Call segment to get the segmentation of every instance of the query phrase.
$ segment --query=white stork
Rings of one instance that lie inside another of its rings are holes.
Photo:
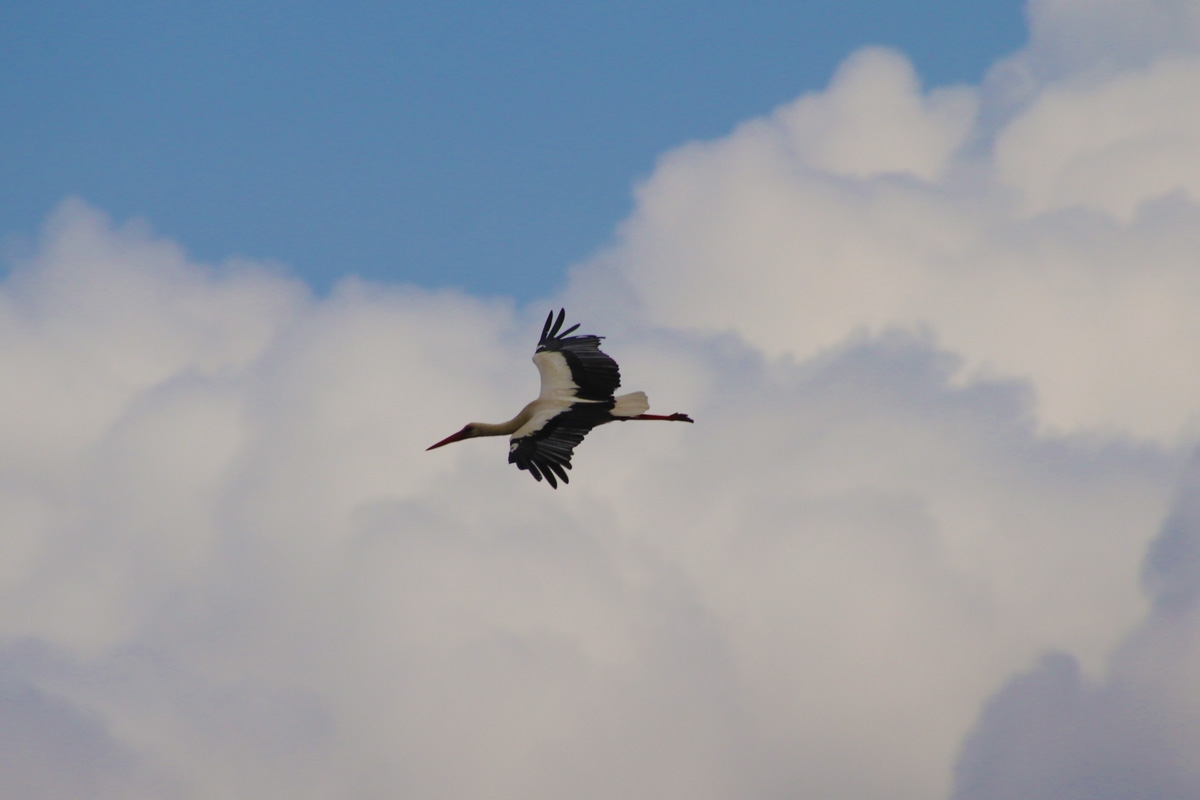
[[[560,332],[566,311],[561,309],[556,320],[551,310],[532,360],[540,372],[541,388],[538,398],[526,405],[516,417],[501,424],[473,423],[426,449],[430,450],[473,437],[511,435],[508,461],[528,471],[540,482],[544,477],[553,488],[557,488],[557,478],[567,483],[573,449],[593,428],[612,421],[653,420],[694,422],[687,414],[650,415],[647,395],[640,391],[614,397],[614,392],[620,385],[619,368],[615,361],[598,348],[602,337],[591,335],[568,336],[579,324]]]

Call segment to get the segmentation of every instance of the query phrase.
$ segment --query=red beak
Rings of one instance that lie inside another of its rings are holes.
[[[441,447],[448,444],[469,438],[468,429],[465,428],[427,448],[427,451]]]

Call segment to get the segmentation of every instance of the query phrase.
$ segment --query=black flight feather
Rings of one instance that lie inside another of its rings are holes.
[[[513,440],[510,446],[509,462],[517,465],[519,469],[527,470],[539,480],[544,476],[551,486],[557,488],[556,474],[564,483],[570,483],[566,470],[570,470],[573,450],[594,427],[612,421],[611,411],[615,402],[611,398],[606,401],[577,403],[551,419],[539,431]]]
[[[578,323],[559,333],[565,317],[565,309],[561,309],[556,320],[552,310],[547,319],[536,352],[561,352],[571,372],[574,383],[578,386],[577,397],[587,400],[605,400],[611,398],[620,384],[619,365],[598,347],[603,337],[591,335],[567,336],[580,327]]]

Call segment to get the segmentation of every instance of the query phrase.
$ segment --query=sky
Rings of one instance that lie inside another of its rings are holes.
[[[425,243],[401,242],[343,222],[379,205],[402,165],[354,148],[370,100],[341,95],[350,110],[312,131],[378,183],[344,182],[319,201],[281,213],[277,233],[252,241],[227,222],[257,220],[255,191],[312,197],[285,176],[317,139],[242,146],[204,132],[206,104],[162,88],[189,76],[200,96],[224,83],[249,87],[206,106],[249,127],[287,126],[288,110],[254,103],[273,82],[295,88],[318,32],[345,37],[344,59],[367,64],[392,33],[383,11],[344,21],[312,12],[308,38],[257,7],[143,13],[64,20],[3,10],[66,48],[75,36],[111,60],[58,60],[50,47],[23,61],[30,79],[3,89],[29,107],[4,155],[37,152],[64,172],[8,165],[22,190],[3,202],[8,245],[0,303],[0,795],[16,798],[835,798],[851,800],[1161,800],[1200,796],[1200,316],[1200,2],[1177,0],[1030,0],[1011,40],[944,36],[977,24],[916,3],[904,26],[812,16],[776,9],[754,22],[709,16],[696,66],[680,66],[662,15],[584,42],[642,42],[646,50],[620,67],[579,46],[558,53],[580,65],[540,79],[627,86],[598,107],[568,92],[546,107],[528,84],[492,101],[493,135],[456,172],[432,153],[465,149],[475,130],[412,140],[427,162]],[[466,422],[506,420],[538,390],[530,353],[550,304],[605,340],[629,390],[646,390],[655,413],[689,412],[695,425],[604,426],[577,448],[571,482],[555,491],[505,463],[506,442],[482,439],[424,451]],[[511,246],[543,254],[532,267],[500,254],[489,272],[470,254],[504,248],[445,235],[473,175],[480,203],[522,220]],[[570,107],[610,110],[578,121],[594,145],[613,124],[609,201],[564,209],[596,175],[555,168],[580,157],[566,128],[538,124]],[[467,10],[417,16],[470,54],[434,56],[426,109],[471,105],[452,79],[489,28]],[[194,47],[215,29],[238,31],[250,61],[284,43],[295,50],[281,73],[245,71],[238,59],[194,72]],[[812,71],[763,55],[717,91],[711,77],[758,41],[826,53]],[[678,71],[671,80],[713,90],[647,123],[657,62]],[[109,128],[140,80],[193,117],[137,112]],[[508,141],[539,176],[511,205],[499,201]],[[540,236],[537,194],[577,227]],[[202,202],[174,196],[190,175],[211,178]],[[60,126],[88,101],[111,119]],[[516,34],[508,54],[515,66],[537,49]],[[48,88],[52,71],[73,75],[80,93]],[[588,26],[535,13],[550,32]],[[254,189],[220,214],[212,210],[241,186]]]
[[[0,3],[0,186],[0,235],[31,235],[64,197],[79,196],[121,219],[144,217],[204,262],[236,256],[281,261],[323,292],[344,274],[533,299],[562,290],[565,266],[587,258],[631,209],[631,186],[649,175],[659,154],[685,141],[723,135],[740,121],[823,85],[843,56],[865,43],[904,48],[932,82],[976,81],[995,57],[1017,49],[1023,35],[1017,0],[983,0],[968,7],[950,0],[812,2],[562,3],[534,0],[497,4],[466,1],[330,3],[263,0],[197,3],[56,1],[48,3]]]

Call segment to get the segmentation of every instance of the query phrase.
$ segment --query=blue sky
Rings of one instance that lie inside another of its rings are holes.
[[[0,235],[28,238],[64,197],[78,196],[120,219],[143,217],[198,259],[212,262],[236,255],[281,261],[322,291],[343,274],[534,299],[562,287],[566,267],[594,253],[630,209],[632,187],[652,170],[657,155],[685,141],[723,136],[738,122],[826,84],[838,63],[862,44],[893,45],[906,53],[928,85],[976,81],[996,58],[1019,47],[1024,38],[1021,4],[1015,0],[944,0],[808,2],[401,3],[155,2],[5,2],[0,13]]]

